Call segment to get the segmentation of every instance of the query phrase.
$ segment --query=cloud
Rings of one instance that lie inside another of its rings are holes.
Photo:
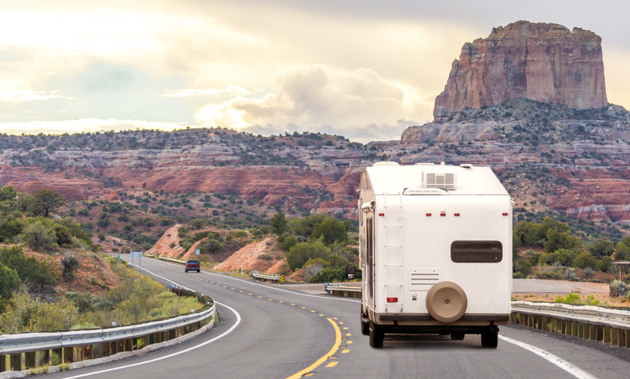
[[[64,96],[57,93],[57,91],[53,91],[48,93],[45,91],[36,91],[29,89],[25,89],[21,90],[12,90],[4,91],[0,92],[0,102],[23,102],[43,100],[58,99],[73,100],[73,97]]]
[[[0,129],[3,133],[12,134],[37,134],[41,133],[48,134],[54,134],[92,132],[100,132],[130,130],[141,129],[154,129],[168,131],[182,128],[188,126],[184,123],[150,122],[151,121],[136,120],[100,119],[90,118],[85,119],[54,121],[7,122],[0,122]]]
[[[272,131],[317,130],[339,134],[354,138],[384,137],[383,131],[387,130],[387,139],[400,138],[401,126],[397,123],[402,119],[418,120],[432,106],[432,102],[421,102],[413,90],[383,79],[373,70],[364,68],[351,72],[342,72],[333,70],[321,65],[294,68],[276,79],[278,89],[276,93],[269,93],[262,98],[238,97],[222,103],[209,104],[201,108],[194,116],[197,123],[209,126],[219,126],[256,131]]]
[[[189,89],[167,90],[165,94],[162,95],[165,97],[219,97],[230,96],[228,97],[244,96],[249,94],[249,91],[241,87],[235,85],[231,85],[224,89]]]

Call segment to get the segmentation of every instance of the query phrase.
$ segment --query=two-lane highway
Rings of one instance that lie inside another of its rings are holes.
[[[609,378],[620,378],[630,371],[630,363],[593,349],[573,344],[541,334],[503,326],[499,334],[503,337],[497,349],[481,349],[478,335],[469,335],[462,341],[454,341],[446,336],[408,336],[404,338],[386,339],[383,349],[370,349],[367,337],[360,334],[359,319],[360,308],[358,300],[314,295],[291,290],[278,285],[269,285],[214,272],[184,273],[182,266],[151,259],[143,259],[142,268],[165,284],[170,281],[209,295],[215,299],[221,322],[215,328],[199,337],[175,346],[118,362],[48,375],[52,377],[189,378],[282,378],[306,376],[321,378],[480,378]]]

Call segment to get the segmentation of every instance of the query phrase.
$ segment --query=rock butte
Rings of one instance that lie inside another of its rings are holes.
[[[509,100],[521,98],[562,104],[576,109],[599,108],[607,105],[601,42],[601,38],[591,31],[575,28],[571,30],[558,24],[532,23],[525,21],[519,21],[503,27],[494,28],[488,37],[464,44],[459,59],[454,61],[444,91],[436,98],[434,112],[436,119],[447,115],[453,111],[464,108],[481,108],[493,106]]]

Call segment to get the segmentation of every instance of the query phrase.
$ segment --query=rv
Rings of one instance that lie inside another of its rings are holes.
[[[448,166],[441,164],[420,164],[405,166],[390,162],[381,162],[367,168],[361,173],[359,206],[360,242],[360,266],[362,273],[361,330],[364,335],[369,335],[370,346],[374,348],[382,347],[385,334],[408,333],[432,333],[450,336],[453,340],[462,340],[466,334],[480,334],[482,347],[497,348],[499,325],[508,324],[511,310],[512,272],[512,199],[490,168],[470,165]]]

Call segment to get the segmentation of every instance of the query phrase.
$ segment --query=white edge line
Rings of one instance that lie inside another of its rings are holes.
[[[79,378],[111,372],[152,363],[180,355],[207,345],[220,339],[232,332],[241,322],[241,316],[236,310],[227,305],[215,301],[215,304],[225,307],[235,314],[237,319],[234,325],[222,334],[212,339],[195,346],[161,357],[150,360],[127,365],[78,375],[69,377],[65,379],[72,379]],[[143,270],[151,273],[151,274],[164,279],[183,288],[187,288],[172,281],[143,268]]]
[[[499,335],[499,338],[509,343],[511,343],[527,350],[535,354],[552,363],[575,377],[581,379],[597,379],[597,377],[566,361],[561,358],[550,353],[544,350],[517,340],[512,339],[504,336]]]

